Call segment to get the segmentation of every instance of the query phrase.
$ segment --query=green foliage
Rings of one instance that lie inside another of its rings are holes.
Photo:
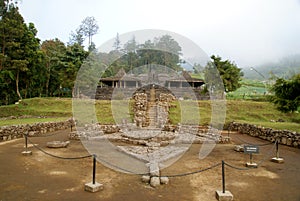
[[[243,123],[248,123],[271,128],[275,129],[286,130],[290,130],[300,132],[299,122],[300,120],[300,113],[291,113],[285,114],[278,111],[276,109],[273,105],[267,102],[246,101],[236,100],[226,100],[226,117],[225,124],[233,121]],[[194,104],[187,105],[185,109],[191,111],[199,110],[200,116],[200,125],[210,125],[212,118],[212,105],[211,101],[198,101],[199,107],[200,108],[196,108]],[[170,108],[170,120],[172,124],[176,124],[181,121],[192,122],[194,117],[186,117],[189,119],[181,120],[181,111],[179,101],[175,101],[173,104],[174,106]],[[275,122],[280,119],[284,119],[284,122]]]
[[[276,105],[277,109],[283,112],[292,112],[297,111],[297,110],[300,105],[300,74],[299,74],[290,79],[291,80],[286,80],[281,78],[277,79],[275,84],[273,85],[272,90],[274,92],[274,96],[272,96],[271,101]]]
[[[263,101],[267,101],[268,99],[268,89],[266,83],[265,83],[261,81],[246,79],[242,79],[240,83],[241,83],[241,87],[237,89],[238,90],[232,92],[228,92],[226,96],[227,99],[240,100],[246,100]]]
[[[98,32],[99,28],[99,27],[95,18],[93,17],[86,17],[81,23],[79,27],[74,31],[76,32],[71,32],[69,40],[69,45],[72,45],[76,43],[82,46],[85,39],[86,38],[88,38],[88,49],[94,49],[95,44],[92,41],[92,37]]]
[[[33,23],[25,24],[23,18],[19,12],[15,2],[8,0],[2,0],[0,3],[0,77],[0,105],[13,103],[20,99],[25,98],[47,96],[71,96],[72,91],[77,72],[81,65],[84,59],[88,56],[88,52],[86,52],[80,44],[74,43],[66,47],[64,43],[57,39],[44,41],[41,45],[39,39],[36,37],[37,31]]]
[[[120,43],[119,39],[117,37],[114,46],[115,50],[112,51],[105,56],[107,63],[109,67],[105,73],[104,73],[103,77],[113,76],[122,68],[127,72],[137,72],[135,68],[144,66],[148,66],[145,68],[138,68],[139,73],[143,73],[147,72],[152,64],[159,65],[178,71],[183,69],[178,65],[180,61],[181,49],[179,45],[171,36],[167,35],[163,35],[163,36],[152,39],[154,41],[148,40],[142,44],[138,44],[135,39],[135,37],[133,37],[128,41],[124,44],[123,49],[119,51],[115,46]]]
[[[242,101],[238,100],[226,100],[226,119],[225,124],[234,121],[244,123],[249,123],[272,128],[275,129],[281,129],[292,130],[300,132],[299,122],[300,123],[300,113],[283,113],[277,110],[274,105],[266,102]],[[42,116],[49,118],[57,118],[60,120],[64,118],[66,119],[72,116],[72,99],[68,98],[35,98],[31,99],[24,99],[22,104],[16,105],[0,106],[0,118],[13,116],[18,117],[26,115],[32,116],[23,120],[18,121],[22,123],[32,123],[45,121],[45,119],[36,118]],[[95,103],[95,111],[99,122],[105,124],[110,124],[115,122],[115,120],[112,114],[112,101],[103,101],[97,100]],[[185,109],[192,113],[196,110],[200,110],[200,125],[206,125],[210,124],[212,112],[211,101],[198,101],[199,109],[196,104],[189,104],[185,105]],[[174,101],[170,108],[170,117],[171,123],[175,124],[181,121],[181,110],[179,101]],[[4,120],[0,120],[0,125],[17,124],[18,120]],[[193,117],[187,115],[186,118],[191,118],[182,121],[188,122],[192,122],[194,121]],[[119,108],[126,108],[126,110],[120,112],[125,115],[128,112],[127,107],[116,107]],[[123,105],[126,102],[117,101],[113,103]],[[286,122],[273,122],[279,119],[282,119]],[[132,110],[130,110],[130,115],[132,118]],[[90,114],[82,114],[85,115],[92,115]]]
[[[211,74],[207,73],[208,69],[215,68],[217,69],[223,82],[225,92],[229,92],[234,91],[241,87],[241,83],[240,82],[243,75],[241,69],[237,67],[237,65],[232,62],[228,60],[222,61],[221,57],[213,55],[211,56],[212,62],[206,66],[206,76],[205,74],[206,81],[213,80],[215,80]],[[211,73],[215,74],[215,71]]]
[[[1,1],[0,29],[2,30],[0,33],[0,78],[1,82],[0,87],[0,104],[7,104],[15,101],[33,93],[33,88],[37,86],[36,82],[38,82],[37,77],[33,74],[37,72],[38,65],[41,63],[41,54],[39,50],[39,40],[36,36],[37,31],[32,23],[27,26],[24,22],[24,20],[15,4],[10,1]]]

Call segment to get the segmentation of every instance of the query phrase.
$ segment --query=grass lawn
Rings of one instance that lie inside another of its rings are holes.
[[[300,132],[300,113],[282,113],[276,110],[272,103],[266,102],[260,102],[244,100],[227,100],[226,103],[225,108],[219,108],[222,113],[222,110],[226,111],[226,123],[234,121],[244,123],[248,123],[276,129],[285,129]],[[35,98],[24,100],[20,105],[0,106],[0,126],[18,124],[31,124],[36,122],[55,121],[61,121],[71,117],[72,115],[72,99],[68,98]],[[200,119],[200,125],[206,125],[210,124],[212,115],[211,101],[185,102],[181,104],[177,101],[172,103],[169,116],[172,124],[175,124],[181,122],[181,116],[184,123],[193,122]],[[125,101],[96,101],[92,106],[97,117],[98,122],[105,124],[120,122],[120,117],[126,116],[131,120],[133,116],[129,103]],[[84,104],[79,108],[79,112],[87,119],[91,117]],[[17,117],[24,116],[29,116],[28,118],[8,119],[2,119],[11,116]],[[270,120],[278,120],[280,118],[286,122],[273,122]],[[199,114],[200,118],[195,118],[195,116],[188,114]],[[214,111],[218,114],[219,111]]]

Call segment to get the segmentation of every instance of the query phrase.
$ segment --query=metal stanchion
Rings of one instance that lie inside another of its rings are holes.
[[[276,143],[276,156],[271,159],[272,162],[279,163],[284,163],[284,159],[279,157],[279,140],[277,139],[275,143]]]
[[[93,158],[93,178],[92,176],[93,180],[93,184],[95,184],[96,170],[96,156],[94,153]]]
[[[224,194],[225,192],[225,164],[223,160],[222,161],[222,188]]]
[[[93,165],[92,178],[92,182],[85,184],[85,190],[91,192],[96,192],[103,189],[103,184],[101,184],[97,182],[96,181],[96,157],[97,157],[94,153],[93,155]]]
[[[225,186],[225,163],[222,159],[222,190],[220,191],[217,190],[216,193],[216,197],[218,201],[226,200],[230,201],[233,200],[233,196],[230,191],[226,191]]]
[[[32,155],[32,151],[28,151],[28,135],[26,134],[24,134],[25,140],[25,151],[21,152],[23,153],[21,154],[25,156]]]

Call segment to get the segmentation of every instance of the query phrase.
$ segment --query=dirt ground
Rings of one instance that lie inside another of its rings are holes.
[[[24,201],[47,200],[86,200],[90,201],[97,200],[162,200],[211,201],[216,200],[214,191],[222,189],[221,166],[207,171],[187,176],[170,178],[169,184],[154,188],[141,182],[141,176],[117,172],[97,163],[97,170],[96,181],[105,185],[101,192],[92,193],[84,191],[84,184],[92,181],[92,159],[88,158],[76,160],[65,160],[54,158],[45,154],[33,147],[28,148],[34,153],[30,156],[22,156],[21,152],[24,150],[24,138],[0,143],[0,201],[14,201],[19,200]],[[272,151],[272,156],[268,155],[274,145],[260,146],[260,153],[253,156],[253,161],[257,162],[265,158],[267,159],[259,168],[248,170],[237,170],[226,166],[226,189],[232,193],[235,201],[265,201],[269,200],[276,201],[300,201],[300,150],[280,145],[280,154],[285,160],[284,164],[273,163],[268,160],[275,155]],[[245,163],[249,161],[249,155],[233,151],[234,144],[244,144],[240,140],[258,144],[267,143],[265,141],[245,135],[231,133],[232,144],[218,144],[207,158],[200,160],[198,156],[201,145],[197,144],[192,146],[178,161],[171,166],[162,170],[162,175],[170,175],[195,171],[211,166],[224,160],[232,165],[243,168]],[[68,130],[55,132],[53,136],[31,138],[32,141],[47,151],[56,155],[67,157],[81,156],[88,154],[80,141],[71,141],[69,148],[55,149],[46,148],[46,142],[54,140],[67,140]]]

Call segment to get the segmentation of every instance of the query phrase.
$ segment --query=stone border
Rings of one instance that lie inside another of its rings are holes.
[[[291,147],[300,148],[300,133],[294,132],[296,131],[282,130],[275,130],[271,128],[267,128],[255,125],[244,123],[243,123],[232,122],[228,124],[227,129],[230,131],[237,131],[242,134],[246,134],[251,136],[260,138],[271,142],[275,142],[277,138],[278,139],[280,144],[286,145]]]
[[[50,132],[54,132],[54,131],[67,129],[71,127],[72,125],[74,128],[74,123],[72,119],[70,119],[65,121],[59,122],[48,122],[29,124],[14,125],[8,126],[4,126],[0,127],[0,142],[20,138],[24,137],[23,136],[23,135],[27,135],[31,137],[36,136],[41,136],[46,133]]]

